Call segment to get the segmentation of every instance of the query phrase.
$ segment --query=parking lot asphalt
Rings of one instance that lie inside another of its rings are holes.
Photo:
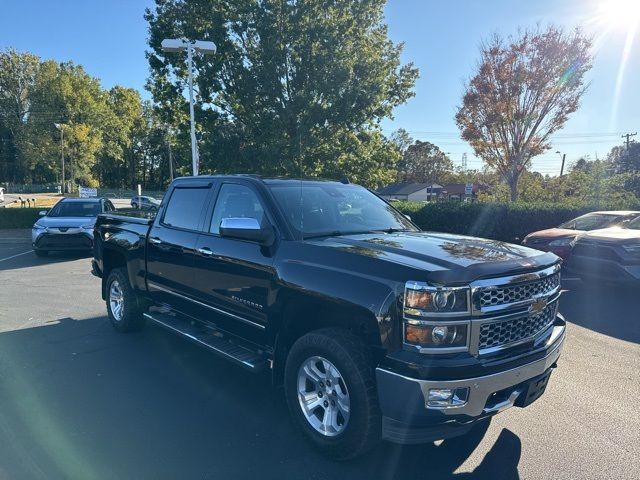
[[[435,444],[405,447],[384,443],[369,455],[348,463],[335,463],[314,452],[292,429],[281,392],[271,388],[268,376],[255,376],[153,325],[136,334],[117,334],[109,325],[99,291],[100,281],[89,273],[90,258],[72,254],[56,254],[40,259],[31,252],[27,231],[0,231],[0,479],[224,479],[247,478],[276,479],[432,479],[436,478],[547,479],[640,479],[640,292],[592,285],[566,277],[560,309],[570,323],[565,349],[545,395],[528,409],[511,409],[495,417],[486,431],[479,429],[468,436]]]

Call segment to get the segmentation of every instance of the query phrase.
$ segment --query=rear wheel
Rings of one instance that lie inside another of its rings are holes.
[[[113,327],[120,332],[126,332],[140,330],[144,325],[143,308],[141,305],[142,301],[138,297],[130,285],[128,279],[125,269],[122,268],[112,269],[108,277],[106,285],[106,300],[108,315]]]
[[[333,458],[342,460],[358,456],[375,446],[381,437],[381,423],[373,365],[365,345],[354,335],[342,329],[323,329],[305,335],[296,341],[289,353],[285,369],[285,392],[289,410],[297,426],[316,448]]]

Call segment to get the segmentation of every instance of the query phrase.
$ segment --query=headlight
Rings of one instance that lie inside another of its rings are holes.
[[[563,238],[552,241],[549,244],[549,246],[562,247],[571,246],[574,240],[575,239],[571,237],[569,238]]]
[[[640,244],[633,244],[631,245],[623,245],[622,248],[628,253],[636,254],[640,254]]]
[[[410,321],[405,321],[405,344],[412,346],[426,353],[430,351],[437,353],[438,350],[449,352],[453,349],[456,351],[466,351],[468,343],[468,322],[460,322],[447,324],[421,321]]]
[[[85,225],[81,226],[81,229],[86,230],[93,230],[94,226],[94,224],[87,224],[89,225]]]
[[[405,288],[404,309],[405,315],[416,316],[449,316],[452,314],[462,314],[469,313],[469,288],[465,287],[434,287],[422,282],[408,282]]]
[[[446,353],[468,350],[469,327],[470,323],[468,319],[460,321],[455,317],[464,317],[470,315],[470,289],[466,287],[435,287],[422,282],[406,282],[403,308],[404,318],[404,344],[425,353]]]
[[[46,230],[46,227],[45,227],[37,223],[32,226],[33,230],[37,230],[39,231]]]

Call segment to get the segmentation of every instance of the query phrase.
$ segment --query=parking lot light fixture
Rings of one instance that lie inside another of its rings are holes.
[[[213,42],[200,40],[192,41],[184,39],[164,39],[161,43],[162,50],[166,52],[171,53],[187,51],[187,62],[189,89],[190,121],[191,136],[192,156],[192,168],[194,177],[198,175],[199,165],[197,142],[195,131],[195,122],[193,92],[193,52],[203,54],[215,54],[216,50],[216,46]]]
[[[61,192],[64,196],[65,190],[65,171],[64,148],[64,125],[60,123],[54,123],[55,127],[60,130],[61,152]]]

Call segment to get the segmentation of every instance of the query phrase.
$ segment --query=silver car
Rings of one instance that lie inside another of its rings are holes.
[[[34,225],[32,229],[32,245],[37,256],[46,256],[50,251],[71,250],[91,250],[93,246],[93,228],[98,214],[116,210],[109,199],[99,198],[66,198],[59,201],[50,211],[40,211],[41,218]]]

